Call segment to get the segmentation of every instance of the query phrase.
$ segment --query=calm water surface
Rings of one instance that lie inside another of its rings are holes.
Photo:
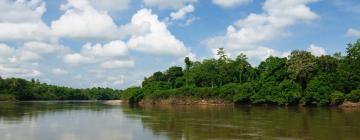
[[[360,140],[360,110],[344,110],[325,108],[285,108],[263,107],[234,107],[202,106],[169,106],[147,107],[114,106],[106,105],[94,102],[28,102],[26,103],[0,103],[0,140],[133,140],[180,140],[184,139],[189,140],[216,139],[291,139],[338,140],[342,139],[347,140]]]

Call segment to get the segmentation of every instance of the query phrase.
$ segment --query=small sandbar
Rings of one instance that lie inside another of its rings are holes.
[[[120,105],[124,102],[121,100],[107,100],[105,101],[100,101],[101,103],[109,105]]]

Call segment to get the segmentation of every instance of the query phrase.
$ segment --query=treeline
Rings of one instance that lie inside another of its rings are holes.
[[[228,101],[240,104],[252,104],[305,105],[316,105],[320,106],[329,105],[337,105],[347,101],[358,102],[360,99],[360,39],[356,43],[348,44],[346,50],[346,54],[337,53],[333,55],[325,55],[317,57],[306,51],[296,50],[291,53],[287,58],[271,57],[262,62],[256,67],[251,66],[247,60],[247,57],[243,54],[238,55],[235,59],[229,59],[222,47],[218,51],[218,59],[207,59],[200,62],[192,62],[189,58],[185,58],[185,68],[175,66],[170,68],[164,72],[156,72],[142,81],[142,87],[131,87],[122,92],[122,98],[130,102],[135,103],[145,99],[155,100],[173,98],[177,98],[181,99],[186,98],[201,99],[216,99]]]
[[[107,100],[120,99],[120,95],[121,91],[108,88],[99,88],[83,89],[79,89],[49,85],[45,83],[41,83],[37,80],[32,79],[31,81],[23,80],[25,79],[14,78],[2,79],[0,76],[0,101],[17,100],[23,101],[40,100]]]

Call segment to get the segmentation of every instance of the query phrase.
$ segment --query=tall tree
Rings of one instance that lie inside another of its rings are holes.
[[[245,54],[241,53],[237,56],[237,57],[234,62],[235,64],[234,63],[236,70],[237,68],[238,73],[237,71],[238,75],[238,81],[241,85],[243,82],[244,73],[252,66],[247,62],[247,58]]]
[[[173,88],[175,87],[176,79],[183,76],[184,74],[182,68],[183,67],[174,66],[172,67],[170,67],[165,73],[168,82],[171,86]]]
[[[192,64],[192,63],[189,57],[186,57],[184,60],[186,68],[185,74],[186,78],[186,87],[190,86],[189,85],[189,80],[190,68]]]
[[[314,75],[316,71],[316,61],[315,56],[310,53],[311,52],[295,50],[289,55],[289,59],[287,63],[288,67],[289,77],[296,81],[301,85],[302,89],[302,90],[303,95],[307,85],[307,84],[311,79]]]
[[[227,60],[227,56],[225,52],[224,48],[219,48],[217,51],[217,56],[220,58],[218,59],[223,61]]]

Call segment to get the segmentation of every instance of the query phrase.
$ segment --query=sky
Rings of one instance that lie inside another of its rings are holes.
[[[234,58],[241,53],[246,54],[251,64],[256,67],[260,62],[270,56],[287,57],[292,50],[306,50],[317,56],[324,55],[329,55],[339,52],[345,53],[347,44],[356,41],[360,36],[360,0],[355,0],[0,0],[0,76],[4,78],[15,77],[29,79],[34,78],[50,84],[79,88],[102,87],[108,87],[122,89],[132,86],[139,86],[144,78],[157,71],[164,71],[171,66],[183,66],[183,59],[188,56],[193,62],[216,57],[216,50],[223,47],[230,58]]]

